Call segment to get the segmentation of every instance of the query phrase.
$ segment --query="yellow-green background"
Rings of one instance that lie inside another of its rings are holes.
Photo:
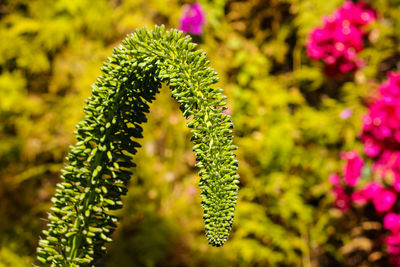
[[[333,208],[327,175],[340,169],[339,150],[363,149],[357,138],[361,125],[360,117],[366,110],[364,98],[373,92],[389,70],[396,70],[400,53],[400,0],[369,1],[378,12],[380,18],[371,25],[366,47],[359,56],[367,62],[367,66],[353,75],[329,80],[324,75],[320,63],[310,61],[305,54],[305,41],[312,28],[321,25],[321,18],[341,5],[342,1],[300,0],[203,0],[207,23],[202,36],[195,38],[220,76],[219,86],[224,88],[234,125],[241,185],[233,230],[227,243],[221,248],[210,247],[204,237],[195,158],[191,150],[190,133],[180,112],[167,87],[163,87],[151,109],[140,152],[135,156],[136,166],[123,207],[119,214],[121,219],[104,262],[107,266],[353,266],[357,260],[372,265],[371,250],[385,251],[380,247],[367,250],[352,245],[350,252],[342,247],[355,239],[354,229],[359,229],[357,218],[343,215]],[[75,142],[73,134],[75,124],[83,118],[84,101],[90,94],[90,87],[100,73],[101,65],[125,36],[140,27],[164,24],[167,28],[178,27],[183,1],[171,0],[0,0],[0,266],[32,266],[39,235],[46,224],[47,213],[69,145]],[[339,114],[345,108],[353,109],[353,115],[347,120],[340,119]]]

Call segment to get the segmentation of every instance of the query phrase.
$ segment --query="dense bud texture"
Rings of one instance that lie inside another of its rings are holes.
[[[148,103],[152,102],[164,81],[170,88],[173,96],[178,102],[185,118],[190,119],[187,125],[193,134],[194,151],[198,162],[202,203],[204,210],[205,232],[210,245],[221,246],[227,240],[233,220],[238,190],[238,163],[232,151],[237,148],[233,145],[232,126],[231,117],[223,112],[226,108],[221,88],[210,87],[218,81],[216,72],[208,66],[208,61],[204,52],[195,50],[196,45],[190,42],[191,38],[176,30],[165,31],[164,27],[156,27],[153,31],[144,28],[127,37],[120,46],[114,49],[114,54],[102,68],[103,73],[93,85],[92,95],[87,101],[87,105],[84,110],[87,117],[77,125],[76,135],[78,142],[71,148],[67,159],[69,163],[62,171],[63,182],[57,185],[58,189],[52,200],[54,204],[49,215],[48,230],[43,231],[45,238],[39,241],[38,258],[41,262],[59,266],[93,266],[105,252],[105,242],[110,242],[112,233],[116,226],[117,218],[109,212],[122,207],[121,196],[127,193],[126,185],[130,178],[134,164],[131,160],[140,145],[136,141],[143,136],[141,123],[146,122],[146,115],[149,111]]]

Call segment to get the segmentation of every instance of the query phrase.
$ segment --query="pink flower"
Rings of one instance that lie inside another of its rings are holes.
[[[392,185],[394,189],[398,192],[400,192],[400,173],[396,172],[395,174],[394,172],[394,180]]]
[[[389,73],[387,78],[390,78],[379,87],[379,95],[369,107],[369,112],[363,118],[363,129],[361,137],[364,144],[364,148],[367,155],[371,157],[379,157],[377,161],[383,161],[379,158],[385,157],[383,151],[393,151],[400,150],[400,73]]]
[[[360,2],[354,3],[347,1],[331,15],[324,18],[322,27],[315,28],[310,34],[307,44],[307,53],[311,59],[322,60],[325,64],[325,73],[331,76],[354,71],[361,67],[365,63],[357,57],[357,53],[363,49],[363,40],[366,33],[362,27],[372,21],[377,17],[375,11],[365,4]]]
[[[361,137],[364,144],[365,153],[370,157],[376,158],[373,167],[374,172],[385,178],[393,178],[385,181],[392,184],[392,189],[385,189],[382,187],[374,190],[373,197],[371,198],[376,210],[381,213],[389,212],[392,209],[397,199],[397,192],[400,192],[400,72],[396,73],[388,73],[388,79],[379,88],[379,94],[369,107],[369,112],[363,118],[363,129]],[[383,219],[383,227],[392,232],[385,240],[388,252],[391,256],[392,263],[396,266],[400,266],[400,215],[390,212]]]
[[[388,236],[385,240],[385,243],[389,245],[393,245],[400,244],[400,237],[399,235],[400,233],[392,233],[392,234]]]
[[[345,120],[351,117],[353,113],[352,109],[348,108],[343,110],[342,110],[340,114],[340,118],[343,120]]]
[[[347,184],[352,187],[356,185],[361,174],[361,170],[364,164],[364,162],[359,155],[357,151],[353,150],[354,151],[346,152],[348,153],[344,152],[341,153],[341,157],[347,161],[345,166],[344,167],[344,178]]]
[[[365,137],[363,143],[364,141],[364,151],[367,156],[371,157],[375,157],[381,152],[381,148],[379,143],[376,142],[373,138],[367,137]]]
[[[393,179],[389,181],[393,183],[391,184],[396,191],[400,193],[400,151],[395,151],[387,150],[383,152],[380,156],[375,162],[373,166],[373,170],[377,173],[378,173],[383,177],[388,176],[386,175],[391,175]]]
[[[389,171],[394,171],[398,168],[400,168],[399,163],[400,165],[400,151],[385,150],[375,162],[373,166],[374,170],[381,173],[382,176],[387,175],[385,174]]]
[[[372,201],[374,205],[376,210],[381,213],[382,212],[386,212],[390,210],[393,206],[396,201],[397,196],[393,191],[386,189],[381,189],[378,194],[376,194]]]
[[[391,266],[400,266],[400,232],[398,231],[392,231],[390,235],[384,239],[385,244],[386,242],[387,248],[386,247],[387,251],[390,254]]]
[[[338,187],[334,189],[333,192],[335,194],[336,198],[334,202],[334,205],[339,209],[343,211],[347,211],[350,207],[350,204],[351,200],[347,193],[345,192],[344,188],[340,187]]]
[[[393,254],[396,255],[400,254],[400,243],[395,243],[397,244],[389,245],[388,244],[387,250],[389,254]],[[397,262],[398,265],[400,262]],[[397,264],[396,266],[398,266]]]
[[[400,230],[400,215],[390,212],[384,216],[383,223],[384,228],[393,232]]]
[[[351,198],[352,201],[358,204],[362,204],[361,205],[368,203],[367,202],[371,199],[365,195],[363,191],[356,191],[352,193]]]
[[[376,12],[370,7],[366,4],[362,2],[358,2],[354,3],[350,1],[347,1],[337,10],[335,15],[344,19],[348,20],[351,24],[356,26],[359,27],[367,24],[375,20],[376,16]]]
[[[203,31],[202,27],[205,22],[205,18],[204,13],[199,3],[195,2],[194,4],[190,5],[184,5],[183,8],[183,13],[180,19],[180,25],[179,29],[186,33],[191,33],[196,35],[200,35]]]
[[[400,258],[398,257],[400,253],[400,233],[398,232],[392,232],[389,236],[384,239],[384,241],[387,245],[387,250],[390,255],[391,253],[391,257],[392,263],[395,263],[395,266],[399,266],[400,262]]]
[[[364,195],[370,199],[374,198],[383,188],[383,186],[376,182],[371,182],[362,190]]]
[[[352,201],[353,201],[359,204],[364,204],[366,203],[377,196],[383,189],[382,185],[378,184],[380,183],[373,182],[371,182],[368,184],[362,189],[358,191],[353,192],[352,197]]]
[[[328,179],[330,183],[334,186],[339,186],[340,184],[340,179],[339,175],[334,173],[334,174],[329,175],[329,178]]]

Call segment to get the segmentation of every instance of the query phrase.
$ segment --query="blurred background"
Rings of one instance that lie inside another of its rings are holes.
[[[322,62],[311,60],[306,53],[306,43],[312,30],[322,25],[322,18],[342,5],[343,1],[297,0],[200,0],[205,17],[202,33],[192,37],[207,54],[212,66],[220,75],[219,87],[225,90],[229,110],[234,122],[241,186],[233,230],[227,243],[219,248],[208,246],[204,234],[195,158],[191,148],[190,133],[176,103],[165,86],[151,107],[148,123],[144,125],[142,148],[135,157],[136,164],[122,211],[118,212],[120,222],[103,263],[109,266],[387,266],[387,257],[378,237],[365,233],[381,226],[363,222],[353,213],[344,213],[334,207],[328,175],[341,169],[340,151],[363,150],[359,138],[362,114],[366,112],[366,100],[386,77],[386,71],[396,71],[400,57],[400,0],[378,0],[368,2],[377,13],[377,20],[370,24],[364,47],[358,56],[366,62],[365,66],[350,74],[333,78],[326,75]],[[163,24],[168,28],[179,28],[184,6],[194,2],[173,0],[34,0],[4,0],[0,5],[0,266],[32,266],[39,235],[46,226],[47,215],[69,145],[75,144],[74,127],[83,117],[84,100],[90,96],[92,84],[100,73],[101,65],[125,36],[140,27]]]

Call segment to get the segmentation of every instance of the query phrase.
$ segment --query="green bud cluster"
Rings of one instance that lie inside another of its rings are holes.
[[[143,28],[128,36],[121,45],[113,50],[113,56],[101,67],[102,74],[92,86],[92,95],[87,101],[84,110],[86,115],[84,120],[78,123],[75,133],[78,141],[71,149],[66,160],[70,163],[62,171],[63,182],[58,184],[55,196],[51,199],[54,204],[48,217],[48,229],[43,231],[44,237],[39,242],[38,251],[38,260],[53,266],[91,266],[97,263],[106,250],[105,243],[111,241],[111,235],[116,228],[118,219],[110,211],[122,208],[121,196],[127,193],[127,186],[133,166],[132,157],[140,146],[137,140],[142,137],[141,123],[146,122],[146,115],[149,111],[148,103],[152,102],[161,87],[161,83],[166,83],[172,91],[172,95],[178,102],[185,118],[189,120],[186,126],[191,127],[193,146],[199,168],[201,195],[206,236],[210,244],[220,247],[227,240],[233,220],[238,190],[238,163],[232,151],[236,149],[232,142],[233,138],[232,131],[233,126],[230,116],[221,111],[226,110],[222,88],[210,87],[218,81],[217,73],[211,68],[204,52],[195,49],[190,37],[177,30],[166,31],[163,26],[157,27],[152,31]]]

